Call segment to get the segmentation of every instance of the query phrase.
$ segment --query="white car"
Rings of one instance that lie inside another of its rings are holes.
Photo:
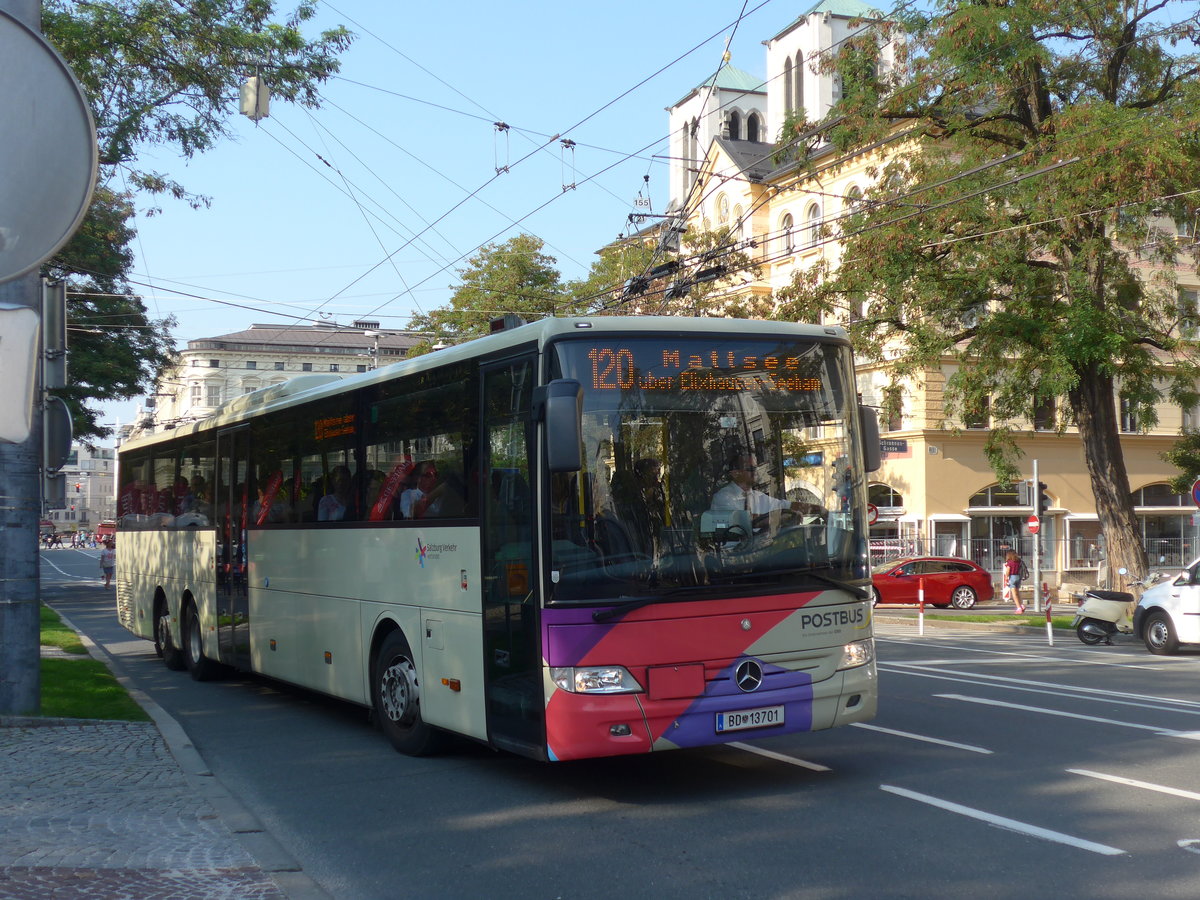
[[[1200,558],[1176,576],[1157,583],[1143,593],[1135,611],[1133,621],[1133,633],[1141,638],[1151,653],[1165,655],[1176,653],[1181,644],[1200,644]]]

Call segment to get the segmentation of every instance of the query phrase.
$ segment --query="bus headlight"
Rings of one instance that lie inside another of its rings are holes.
[[[565,691],[576,693],[621,693],[640,692],[642,688],[629,672],[622,666],[601,666],[599,667],[551,667],[551,676],[556,686]]]
[[[873,638],[845,644],[843,648],[842,658],[837,668],[841,670],[862,666],[872,662],[875,657]]]

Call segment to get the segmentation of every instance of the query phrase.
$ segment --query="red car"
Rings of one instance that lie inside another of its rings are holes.
[[[964,559],[936,557],[920,557],[892,560],[874,567],[872,571],[872,592],[874,603],[917,603],[920,584],[923,579],[925,602],[935,606],[969,609],[977,603],[991,600],[995,593],[990,573],[974,563]]]

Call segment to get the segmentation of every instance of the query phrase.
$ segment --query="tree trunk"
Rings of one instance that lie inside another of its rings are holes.
[[[1102,533],[1105,539],[1107,564],[1111,567],[1112,588],[1125,590],[1128,579],[1144,577],[1148,570],[1147,556],[1138,529],[1121,445],[1113,378],[1094,365],[1081,372],[1078,386],[1070,392],[1069,398],[1079,430]],[[1116,571],[1122,566],[1130,573],[1123,580]]]

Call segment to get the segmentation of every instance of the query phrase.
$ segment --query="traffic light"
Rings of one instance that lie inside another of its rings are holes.
[[[76,481],[75,486],[76,493],[80,493],[81,491],[81,482],[77,482]]]
[[[1039,519],[1044,518],[1051,504],[1047,485],[1043,482],[1038,482],[1036,489],[1036,506],[1035,511]]]

